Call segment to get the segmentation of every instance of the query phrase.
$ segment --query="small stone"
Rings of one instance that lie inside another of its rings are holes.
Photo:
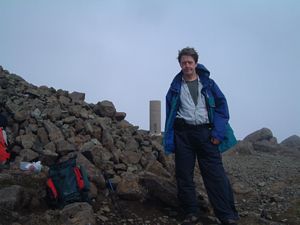
[[[100,209],[104,212],[110,212],[111,211],[109,207],[107,206],[105,206]]]
[[[102,215],[98,215],[97,218],[98,219],[104,222],[108,221],[109,219],[106,217]]]
[[[245,217],[248,216],[249,212],[247,211],[242,211],[244,212],[240,212],[239,214],[241,217]]]

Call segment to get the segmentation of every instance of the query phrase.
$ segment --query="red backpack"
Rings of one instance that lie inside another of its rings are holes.
[[[2,127],[0,127],[0,164],[3,164],[9,159],[10,155],[6,150],[7,149],[7,145],[6,134]]]

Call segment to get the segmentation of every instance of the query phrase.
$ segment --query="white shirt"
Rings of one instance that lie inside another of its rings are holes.
[[[180,97],[180,101],[179,108],[177,113],[177,117],[182,118],[184,119],[186,123],[193,125],[205,124],[209,123],[208,114],[205,101],[205,97],[201,94],[202,87],[203,87],[200,81],[199,76],[197,79],[199,83],[198,88],[198,95],[197,104],[195,105],[186,82],[184,79],[182,79]]]

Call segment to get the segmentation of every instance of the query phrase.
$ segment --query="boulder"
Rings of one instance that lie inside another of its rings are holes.
[[[82,103],[85,99],[85,93],[75,92],[77,91],[73,92],[70,94],[69,95],[70,99],[71,97],[72,102],[77,103]]]
[[[35,152],[30,149],[23,149],[20,153],[18,157],[21,161],[33,161],[38,159],[39,155],[39,154]]]
[[[15,112],[14,117],[14,118],[17,122],[21,122],[25,121],[28,117],[28,112],[24,110],[20,111]]]
[[[24,194],[24,188],[18,185],[13,185],[11,186],[0,189],[0,208],[3,208],[9,210],[16,210],[21,208],[22,206]]]
[[[141,152],[127,151],[123,151],[120,155],[120,161],[126,164],[127,165],[131,164],[135,164],[139,163],[140,160],[142,156],[142,153]]]
[[[64,137],[60,129],[53,123],[49,120],[45,120],[44,119],[43,124],[49,136],[49,138],[51,141],[55,141],[64,140]]]
[[[77,150],[75,145],[65,140],[60,140],[56,142],[56,150],[57,148],[56,152],[61,155],[65,155],[71,152],[75,152]]]
[[[139,184],[139,180],[138,176],[131,173],[125,173],[122,177],[120,182],[118,184],[116,191],[119,197],[123,199],[130,200],[143,200],[146,195],[146,190]]]
[[[101,102],[98,102],[94,108],[94,112],[98,115],[103,117],[107,117],[112,118],[115,116],[116,110],[114,104],[110,101],[105,100]]]
[[[35,142],[37,138],[36,135],[35,135],[31,133],[30,134],[22,135],[20,136],[21,142],[22,145],[24,149],[29,149],[33,147],[34,143]]]
[[[232,151],[228,151],[223,154],[229,154],[227,155],[233,154],[250,155],[254,153],[254,150],[253,143],[249,141],[240,141],[230,150]]]
[[[296,135],[293,135],[289,137],[282,141],[280,144],[282,146],[290,148],[294,148],[300,150],[300,137]]]
[[[272,131],[270,129],[266,128],[263,128],[250,134],[244,138],[244,141],[248,141],[254,143],[258,141],[266,140],[270,141],[273,137]]]
[[[269,140],[260,140],[262,141],[258,141],[253,144],[253,146],[256,151],[269,152],[275,152],[280,150],[280,145],[276,144],[272,144],[274,143],[267,141]]]
[[[85,202],[77,202],[65,206],[60,212],[60,216],[59,218],[60,224],[69,225],[87,225],[87,224],[91,225],[95,225],[96,223],[94,212],[92,206]]]
[[[121,121],[125,119],[126,115],[126,113],[124,112],[116,112],[115,114],[115,118],[117,121]]]
[[[148,195],[154,198],[158,199],[165,204],[172,207],[178,207],[179,205],[177,198],[177,189],[174,180],[161,177],[152,173],[146,172],[144,172],[139,175],[139,180],[140,184],[148,190]]]
[[[145,171],[155,174],[160,177],[162,177],[171,178],[171,174],[165,169],[164,168],[162,164],[158,161],[157,160],[153,160],[152,162],[151,160],[151,164],[150,162],[145,169]]]

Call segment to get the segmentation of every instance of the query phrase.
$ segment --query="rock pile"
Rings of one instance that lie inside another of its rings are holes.
[[[103,175],[104,172],[109,176],[118,196],[124,199],[143,201],[151,196],[155,196],[167,204],[176,205],[176,189],[173,181],[173,161],[164,155],[160,137],[151,137],[147,131],[140,130],[125,120],[126,113],[117,111],[112,102],[108,101],[102,101],[95,104],[89,104],[84,101],[86,94],[77,92],[69,93],[63,90],[57,90],[44,86],[38,87],[27,82],[19,76],[12,74],[0,67],[0,100],[1,114],[8,118],[8,126],[6,130],[8,137],[12,159],[10,163],[10,169],[7,175],[3,169],[0,177],[2,189],[0,191],[0,201],[0,207],[15,211],[20,207],[31,207],[40,208],[41,200],[45,194],[43,189],[48,167],[54,163],[66,160],[77,155],[77,162],[86,168],[92,185],[90,196],[96,200],[98,195],[105,192],[106,187]],[[18,169],[21,161],[38,161],[42,161],[43,171],[39,174],[25,174]],[[24,182],[39,184],[35,187],[30,187],[31,192],[24,190]],[[4,183],[19,183],[14,181],[17,175],[23,176],[18,185],[9,186]],[[39,195],[34,196],[32,192],[35,188]],[[26,201],[24,195],[28,195]],[[163,195],[160,190],[164,190]]]

